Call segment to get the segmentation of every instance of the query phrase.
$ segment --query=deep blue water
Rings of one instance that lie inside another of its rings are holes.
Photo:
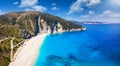
[[[37,60],[36,61],[35,66],[120,66],[120,24],[93,24],[95,25],[90,24],[92,25],[83,25],[87,27],[87,29],[86,31],[68,32],[63,33],[59,34],[52,35],[48,35],[44,41],[42,47],[40,49],[39,55]]]

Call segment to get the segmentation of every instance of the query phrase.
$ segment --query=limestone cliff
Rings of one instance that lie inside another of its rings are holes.
[[[11,36],[9,37],[16,37],[29,38],[38,34],[45,33],[54,33],[58,32],[69,31],[75,29],[80,29],[84,28],[80,25],[75,24],[69,21],[63,19],[59,17],[44,13],[37,12],[33,12],[29,11],[30,12],[14,12],[3,15],[0,16],[0,37],[7,37]],[[12,26],[12,27],[14,30],[10,29],[12,28],[7,26]],[[7,32],[1,30],[5,29],[6,31]],[[11,33],[13,34],[9,34],[9,32],[13,32]],[[6,32],[8,34],[7,36],[6,36]],[[17,31],[14,31],[15,29]],[[9,31],[8,30],[9,27]]]

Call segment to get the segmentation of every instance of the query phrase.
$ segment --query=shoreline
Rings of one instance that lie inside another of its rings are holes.
[[[10,62],[9,66],[34,66],[36,60],[39,54],[39,50],[41,47],[44,40],[46,36],[50,34],[51,33],[43,33],[45,34],[40,34],[34,37],[33,37],[30,39],[24,42],[23,46],[19,47],[14,56],[16,56],[14,60],[15,61]],[[85,30],[88,28],[82,28],[78,29],[72,29],[70,32],[77,31]],[[58,34],[61,33],[68,32],[70,31],[58,31],[60,32],[55,32],[52,34]]]
[[[56,32],[53,32],[53,34],[58,34],[66,32],[70,32],[79,31],[84,31],[88,29],[85,27],[84,28],[74,29],[69,30],[71,31],[65,30],[60,31]]]
[[[14,61],[10,62],[9,66],[34,66],[34,63],[37,58],[38,55],[39,53],[39,50],[40,49],[45,38],[48,34],[46,33],[46,34],[41,34],[34,37],[33,37],[30,39],[28,41],[24,42],[24,45],[22,46],[22,48],[16,57],[16,59]],[[19,51],[18,49],[17,51]],[[21,48],[21,47],[20,47]],[[19,48],[18,48],[19,49]]]

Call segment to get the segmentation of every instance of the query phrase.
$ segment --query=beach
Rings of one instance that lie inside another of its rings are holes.
[[[39,49],[40,49],[45,38],[47,34],[40,34],[40,35],[33,37],[29,40],[24,43],[21,50],[20,49],[21,47],[18,49],[16,53],[18,52],[19,53],[14,55],[17,55],[15,59],[14,58],[14,62],[13,60],[9,65],[10,66],[34,66],[35,60],[36,60],[39,53]],[[20,50],[20,51],[19,52],[19,50]]]

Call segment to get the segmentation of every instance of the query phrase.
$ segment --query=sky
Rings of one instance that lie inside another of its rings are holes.
[[[58,16],[65,19],[69,20],[80,21],[94,21],[114,23],[120,23],[120,0],[0,0],[0,15],[7,14],[5,13],[12,12],[29,11],[37,11],[45,13],[48,13],[53,15]]]

